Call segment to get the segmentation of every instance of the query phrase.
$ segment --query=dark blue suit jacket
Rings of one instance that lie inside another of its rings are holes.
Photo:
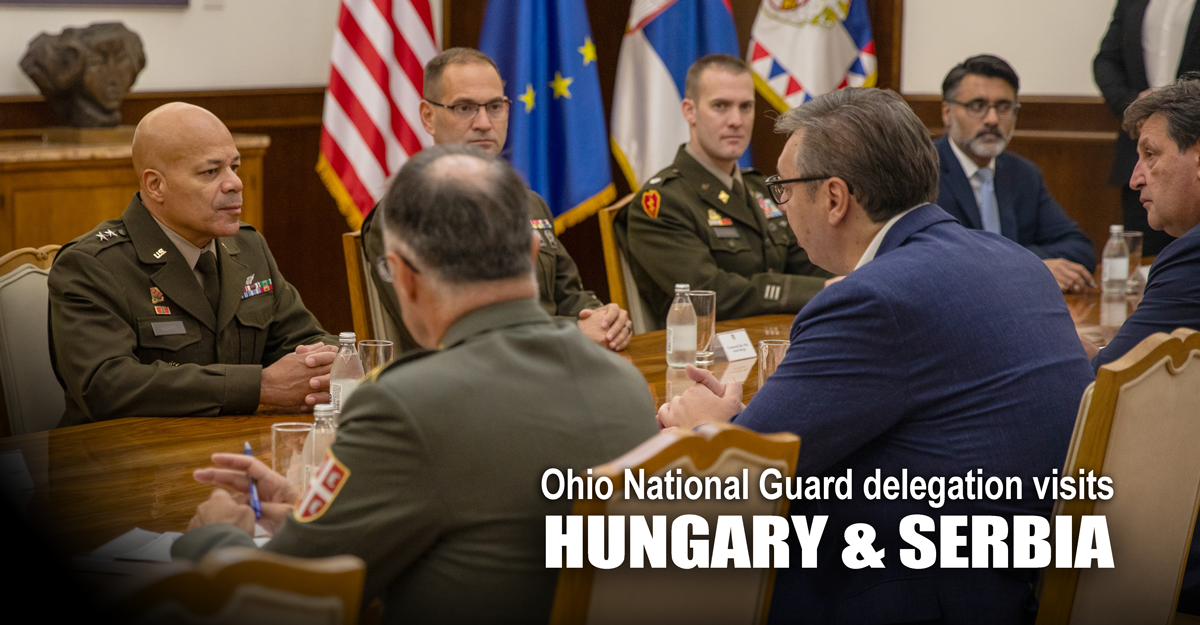
[[[852,500],[792,501],[789,515],[831,515],[820,544],[818,569],[799,569],[799,546],[791,541],[791,568],[778,570],[770,617],[772,622],[881,623],[933,620],[948,623],[1019,623],[1035,605],[1032,593],[1033,570],[940,569],[910,570],[900,563],[899,522],[905,515],[979,515],[1050,514],[1053,500],[1037,500],[1030,477],[1048,475],[1063,464],[1082,392],[1094,377],[1061,294],[1049,270],[1035,256],[998,235],[962,228],[938,206],[925,204],[899,220],[885,236],[875,259],[815,296],[798,315],[791,329],[791,344],[783,363],[734,422],[761,432],[791,431],[802,437],[797,476],[842,476],[853,469],[854,492]],[[884,476],[962,477],[982,468],[983,476],[1022,477],[1023,500],[947,501],[940,509],[918,500],[866,500],[861,483],[878,468]],[[841,563],[845,528],[852,523],[869,523],[879,535],[873,546],[885,549],[884,569],[850,570]]]
[[[996,159],[995,187],[1003,236],[1025,247],[1042,259],[1062,258],[1084,265],[1090,273],[1095,271],[1096,263],[1095,251],[1092,241],[1066,214],[1045,187],[1039,168],[1025,157],[1004,150]],[[950,145],[948,136],[944,135],[934,142],[941,160],[938,205],[968,228],[982,229],[980,213],[971,185]]]

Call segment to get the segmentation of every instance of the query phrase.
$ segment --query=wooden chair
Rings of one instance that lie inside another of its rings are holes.
[[[287,623],[291,625],[355,625],[359,618],[366,564],[356,556],[344,555],[320,559],[293,558],[242,547],[215,550],[197,563],[178,561],[169,566],[171,570],[119,601],[114,608],[122,622],[195,625]]]
[[[352,312],[353,327],[358,340],[388,340],[398,343],[400,332],[381,302],[381,296],[371,276],[371,259],[366,258],[362,243],[361,230],[343,234],[343,248],[346,265]]]
[[[1037,623],[1043,625],[1074,623],[1172,623],[1200,500],[1200,369],[1200,332],[1181,328],[1171,334],[1157,333],[1148,337],[1127,354],[1098,370],[1096,381],[1085,390],[1062,475],[1078,476],[1080,468],[1113,478],[1114,496],[1109,500],[1061,500],[1056,503],[1054,515],[1072,515],[1077,535],[1080,515],[1106,515],[1115,568],[1108,569],[1075,569],[1050,567],[1046,570]]]
[[[626,256],[620,248],[614,232],[616,218],[619,211],[628,205],[635,195],[631,193],[610,206],[600,210],[598,215],[610,300],[629,312],[634,334],[640,334],[654,329],[658,326],[648,319],[646,307],[633,280]]]
[[[24,248],[15,250],[0,257],[0,434],[5,435],[42,431],[55,427],[61,418],[65,407],[65,398],[51,366],[48,344],[48,291],[47,284],[49,269],[60,245],[49,245],[41,248]]]
[[[776,468],[784,478],[794,475],[800,443],[799,437],[789,433],[761,435],[733,424],[705,425],[694,431],[664,431],[612,462],[593,469],[592,477],[608,476],[613,482],[613,495],[607,500],[576,500],[573,515],[666,515],[668,528],[674,516],[697,513],[708,521],[710,537],[715,528],[717,515],[742,515],[749,535],[752,515],[786,515],[788,504],[786,496],[771,502],[758,494],[758,477],[767,468]],[[623,566],[609,570],[598,570],[585,560],[584,568],[561,569],[551,619],[551,625],[619,623],[709,623],[752,624],[765,623],[774,579],[774,569],[677,569],[668,560],[668,568],[630,569],[627,556]],[[741,476],[744,468],[749,470],[749,500],[645,501],[625,498],[625,469],[631,469],[635,475],[644,468],[646,479],[682,469],[684,477]]]

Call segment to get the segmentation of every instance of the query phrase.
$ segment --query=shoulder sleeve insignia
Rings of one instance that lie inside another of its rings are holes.
[[[661,197],[658,191],[654,190],[650,190],[643,193],[641,200],[641,205],[646,214],[653,218],[657,218],[661,203]]]
[[[338,460],[330,450],[298,501],[293,511],[293,516],[297,521],[305,523],[310,522],[322,516],[336,497],[350,476],[351,472],[345,465]]]

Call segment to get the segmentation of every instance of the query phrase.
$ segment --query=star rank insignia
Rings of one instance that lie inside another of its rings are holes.
[[[149,288],[152,304],[158,304],[163,302],[165,298],[161,290],[156,287]]]
[[[718,194],[718,198],[723,204],[729,202],[730,194],[723,190]]]
[[[659,212],[661,201],[661,197],[658,191],[654,190],[650,190],[643,193],[641,200],[641,205],[646,214],[652,218],[656,218]]]
[[[106,232],[97,232],[96,234],[98,238],[102,241],[106,241],[109,238]]]
[[[167,253],[164,249],[160,248],[153,255],[154,259],[159,259]]]
[[[110,229],[105,232],[110,238],[119,236],[117,232],[111,229]]]

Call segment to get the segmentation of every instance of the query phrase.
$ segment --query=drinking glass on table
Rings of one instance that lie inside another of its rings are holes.
[[[710,365],[714,363],[714,348],[713,344],[715,333],[715,292],[708,290],[700,290],[698,291],[689,291],[688,295],[695,311],[697,322],[697,338],[696,365]]]
[[[1125,231],[1123,235],[1126,244],[1129,250],[1129,276],[1127,282],[1127,286],[1126,293],[1133,295],[1139,294],[1140,289],[1144,287],[1144,281],[1141,273],[1139,269],[1141,263],[1143,240],[1143,233]]]
[[[313,428],[313,424],[300,422],[286,422],[272,424],[272,469],[285,478],[297,494],[302,493],[306,485],[306,474],[303,453],[305,445]]]
[[[759,389],[763,387],[768,377],[773,374],[783,359],[790,344],[790,340],[779,340],[774,339],[759,341],[758,345]]]
[[[380,340],[363,340],[358,343],[359,355],[365,373],[369,375],[376,368],[390,363],[394,354],[394,345],[392,341]]]

